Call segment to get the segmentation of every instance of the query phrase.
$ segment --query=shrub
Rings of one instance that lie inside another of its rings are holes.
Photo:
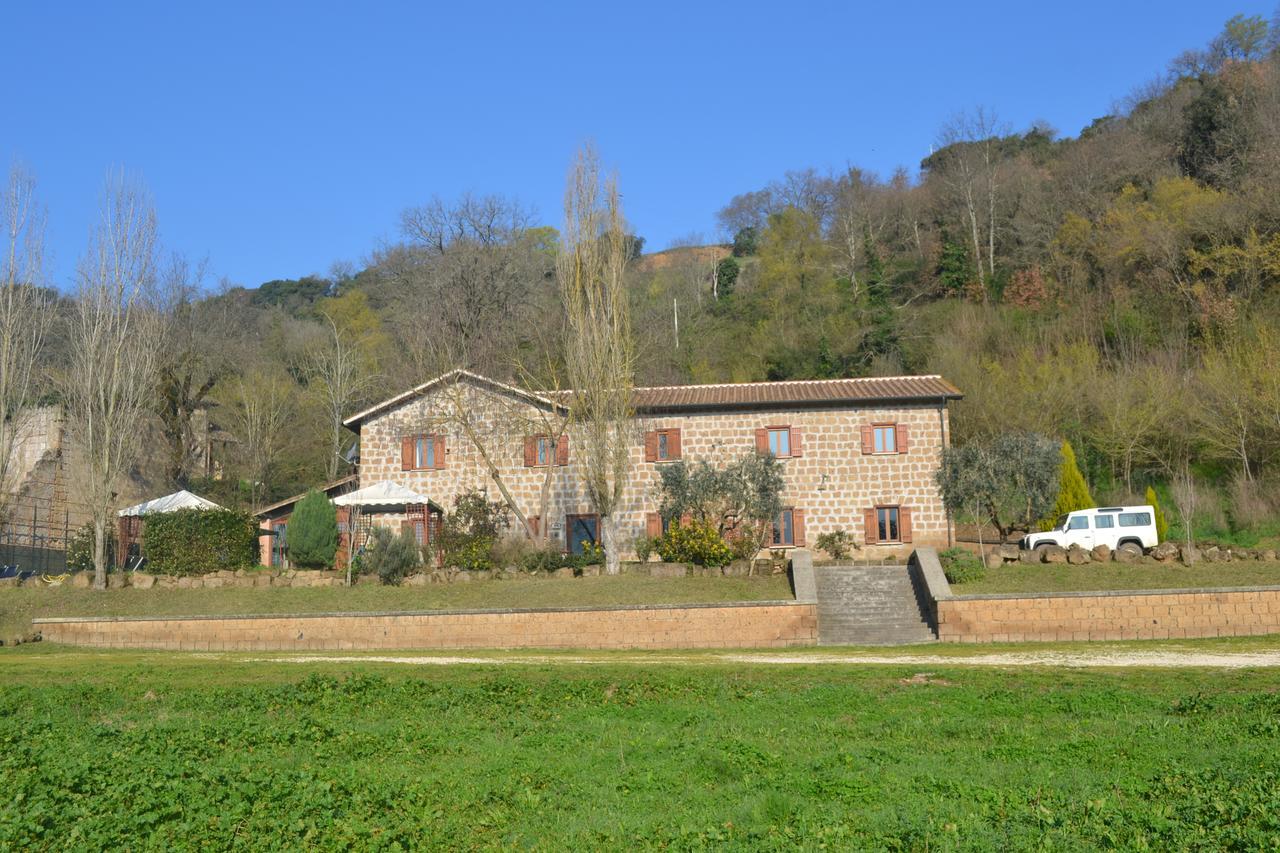
[[[420,547],[413,533],[403,532],[397,534],[387,527],[375,526],[371,531],[369,541],[361,555],[361,570],[378,575],[383,584],[397,584],[421,564]]]
[[[457,495],[454,510],[445,517],[441,537],[441,544],[446,565],[466,570],[488,570],[494,568],[494,548],[501,535],[508,527],[507,509],[501,502],[491,502],[479,491],[474,489]]]
[[[143,552],[147,559],[147,569],[158,574],[175,575],[200,575],[222,570],[237,570],[255,566],[258,561],[258,528],[247,513],[222,509],[211,510],[184,509],[146,516],[143,537]]]
[[[69,537],[66,550],[66,560],[68,569],[72,571],[90,571],[94,569],[93,555],[94,533],[93,523],[89,522],[82,526]],[[115,559],[115,537],[112,531],[108,530],[106,536],[106,560],[108,567],[113,566]]]
[[[326,568],[333,566],[338,544],[338,531],[335,507],[322,492],[313,489],[299,501],[287,524],[288,557],[293,564],[302,568]]]
[[[1168,522],[1159,501],[1156,491],[1153,486],[1148,486],[1145,495],[1146,502],[1153,507],[1154,522],[1157,530],[1157,538],[1159,542],[1163,542],[1167,541],[1168,533]]]
[[[719,532],[711,525],[695,521],[691,521],[686,524],[673,522],[665,535],[658,540],[657,551],[665,562],[687,563],[702,566],[718,567],[728,564],[733,558],[731,549]]]
[[[604,562],[604,550],[600,545],[586,544],[582,554],[569,554],[555,547],[534,550],[527,554],[522,565],[525,570],[530,572],[551,571],[562,568],[579,568]]]
[[[982,580],[985,576],[985,566],[979,556],[962,548],[952,548],[939,552],[939,559],[949,583],[959,585]]]
[[[644,563],[648,561],[654,550],[655,546],[655,541],[653,537],[645,536],[639,536],[634,539],[633,550],[639,562]]]
[[[841,529],[819,535],[816,540],[817,548],[827,552],[834,559],[844,559],[848,557],[853,549],[859,547],[853,534]]]
[[[1063,441],[1060,451],[1059,482],[1057,498],[1049,515],[1042,519],[1039,524],[1040,530],[1051,530],[1058,517],[1074,511],[1092,508],[1096,505],[1077,463],[1076,457],[1070,442]]]

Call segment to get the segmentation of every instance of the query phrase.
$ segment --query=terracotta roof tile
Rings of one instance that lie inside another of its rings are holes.
[[[887,377],[701,385],[639,387],[634,390],[634,401],[637,411],[746,407],[772,407],[792,405],[955,399],[963,396],[958,389],[937,375]]]

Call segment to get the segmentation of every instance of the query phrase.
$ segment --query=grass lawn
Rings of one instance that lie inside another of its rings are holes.
[[[1280,562],[1241,561],[1228,563],[1201,563],[1191,566],[1179,564],[1111,563],[1077,565],[1061,564],[1024,565],[1019,563],[1011,563],[996,569],[988,569],[983,580],[951,586],[956,595],[999,593],[1043,593],[1069,591],[1164,589],[1183,588],[1280,585]]]
[[[400,667],[369,662],[290,664],[247,656],[82,651],[37,645],[0,653],[0,849],[169,848],[466,849],[520,848],[959,849],[1261,849],[1280,844],[1280,696],[1274,671],[989,669],[950,666],[817,666],[775,667],[671,662],[669,656],[599,655],[587,666],[530,662],[441,667]]]
[[[247,614],[534,607],[685,603],[793,599],[786,575],[751,577],[694,577],[665,579],[634,575],[563,580],[527,579],[445,584],[417,587],[372,586],[304,588],[151,589],[84,590],[67,587],[0,589],[0,640],[29,632],[32,618],[43,616],[113,616]]]

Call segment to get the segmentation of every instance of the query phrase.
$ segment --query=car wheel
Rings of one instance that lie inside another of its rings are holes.
[[[1144,552],[1140,546],[1131,542],[1127,542],[1118,546],[1117,550],[1122,551],[1139,558],[1143,556]]]
[[[1032,549],[1038,562],[1044,562],[1044,557],[1050,546],[1048,543],[1040,543]]]

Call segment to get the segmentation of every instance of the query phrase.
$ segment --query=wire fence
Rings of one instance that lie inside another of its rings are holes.
[[[0,526],[0,573],[60,574],[68,571],[68,550],[75,535],[88,517],[88,506],[68,499],[60,482],[31,483],[20,493],[2,493],[9,508]]]

